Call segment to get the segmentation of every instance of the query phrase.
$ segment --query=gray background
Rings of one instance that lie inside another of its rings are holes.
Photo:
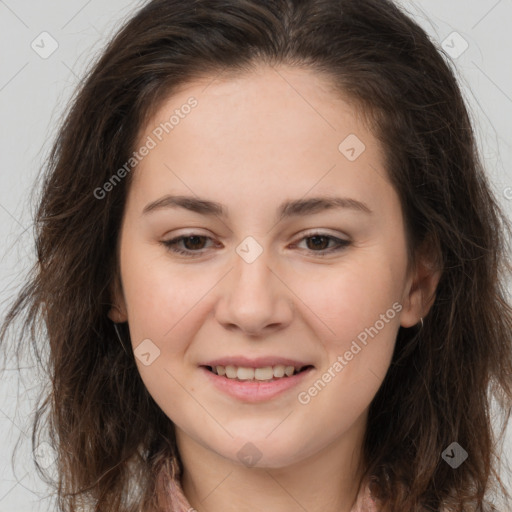
[[[31,0],[0,0],[0,40],[2,57],[0,69],[0,114],[1,118],[0,155],[0,227],[3,244],[0,276],[1,314],[5,312],[7,302],[21,285],[20,277],[34,259],[29,192],[38,175],[41,164],[49,149],[66,104],[93,56],[98,54],[107,40],[127,17],[143,3],[139,1],[111,0],[107,3],[99,0],[57,0],[52,2]],[[402,4],[441,46],[444,40],[454,64],[474,121],[480,148],[497,196],[512,218],[512,75],[510,50],[512,46],[512,0],[480,0],[472,2],[465,0],[418,0],[414,2],[400,0]],[[47,487],[38,479],[31,459],[30,432],[34,400],[41,387],[33,368],[28,368],[19,373],[9,369],[15,366],[8,363],[0,385],[0,512],[46,510],[51,504],[45,496]],[[12,449],[19,438],[21,442],[13,469],[11,462]],[[512,454],[512,437],[509,429],[506,447]],[[48,57],[53,44],[59,47]]]

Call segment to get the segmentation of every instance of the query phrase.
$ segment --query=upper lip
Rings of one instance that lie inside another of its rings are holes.
[[[231,366],[251,368],[262,368],[264,367],[281,365],[286,366],[293,366],[299,369],[305,366],[312,366],[310,363],[288,358],[272,356],[260,357],[252,359],[242,356],[230,356],[212,360],[201,364],[200,366],[208,366],[212,367],[219,366]]]

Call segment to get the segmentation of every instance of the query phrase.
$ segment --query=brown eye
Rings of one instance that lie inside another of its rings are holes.
[[[162,242],[165,247],[171,251],[176,253],[188,255],[193,257],[197,255],[192,253],[197,253],[201,254],[199,251],[204,248],[204,242],[211,238],[201,235],[189,235],[185,236],[181,236],[167,241]],[[181,243],[183,243],[184,249],[183,249],[178,246]]]
[[[324,233],[314,233],[301,239],[300,242],[306,241],[306,250],[315,253],[319,256],[323,256],[332,253],[340,251],[352,243],[348,240],[341,239]],[[335,246],[328,247],[331,242]]]
[[[208,237],[193,235],[195,236],[190,236],[182,238],[184,245],[187,250],[201,249],[203,247],[198,247],[204,245],[204,240]]]
[[[329,237],[325,236],[317,235],[313,235],[315,236],[307,237],[306,239],[313,243],[309,244],[307,242],[308,248],[308,249],[317,250],[317,249],[322,250],[326,250],[330,242]]]

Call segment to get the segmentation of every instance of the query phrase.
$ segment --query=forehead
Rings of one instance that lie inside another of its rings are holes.
[[[285,67],[260,66],[248,73],[207,76],[183,85],[164,101],[141,132],[139,146],[151,137],[155,146],[136,168],[133,182],[156,193],[170,184],[181,188],[188,183],[195,193],[217,190],[220,196],[230,190],[283,194],[283,185],[296,196],[304,195],[312,188],[324,193],[334,187],[352,188],[355,184],[370,191],[389,185],[383,166],[383,157],[380,145],[363,121],[362,113],[346,98],[336,92],[329,81],[310,70]]]
[[[194,108],[194,117],[199,119],[195,123],[193,118],[185,124],[193,125],[196,131],[203,126],[205,134],[214,135],[212,128],[223,126],[229,128],[228,121],[244,121],[243,130],[236,131],[238,136],[256,131],[260,137],[279,129],[281,125],[287,124],[288,131],[295,135],[302,128],[320,133],[326,130],[334,132],[345,129],[348,124],[366,138],[368,130],[364,125],[362,109],[355,106],[356,100],[336,90],[330,78],[307,68],[299,68],[282,65],[278,66],[257,65],[249,72],[224,71],[214,75],[207,75],[181,85],[165,100],[159,106],[151,120],[143,129],[143,134],[169,120],[170,114],[183,108],[191,96],[197,99],[199,108]],[[302,122],[291,127],[289,121],[300,117]],[[203,121],[209,121],[205,126]]]

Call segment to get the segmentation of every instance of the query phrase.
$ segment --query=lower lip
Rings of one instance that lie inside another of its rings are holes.
[[[284,377],[269,381],[259,381],[255,380],[245,381],[241,381],[217,375],[209,370],[205,367],[200,367],[201,369],[218,389],[235,398],[248,402],[259,402],[271,399],[281,394],[302,382],[305,378],[314,368],[312,367],[290,377]]]

